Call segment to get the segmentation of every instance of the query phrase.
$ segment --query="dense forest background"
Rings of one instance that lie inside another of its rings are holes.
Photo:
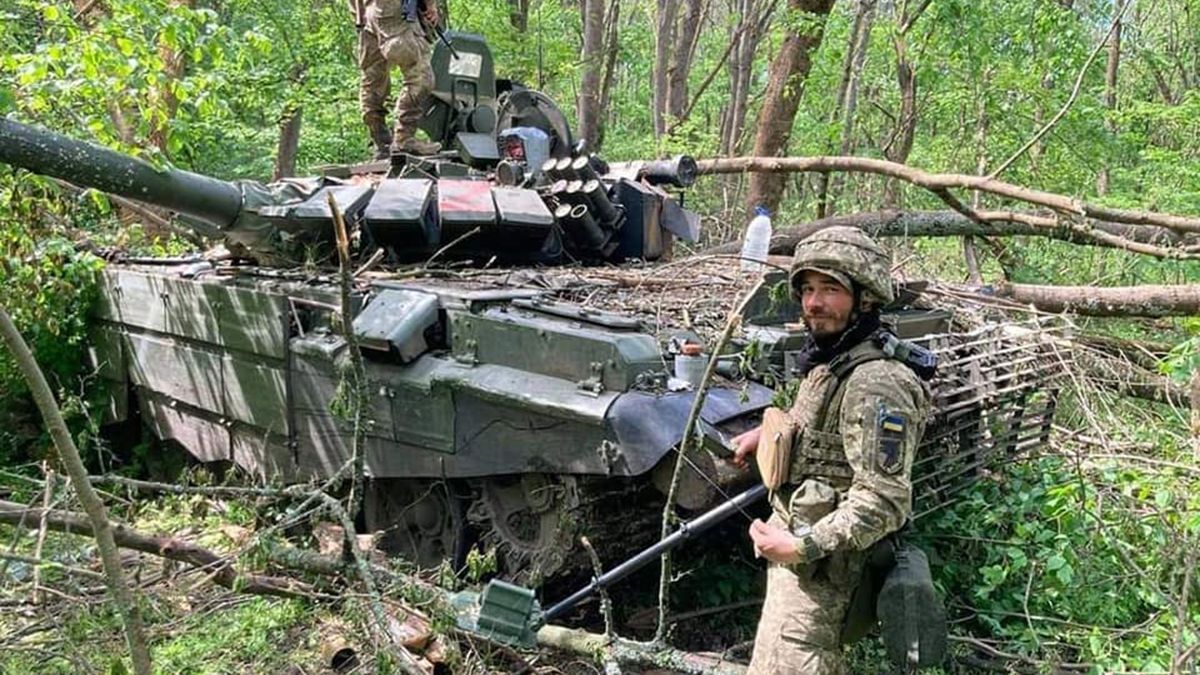
[[[445,8],[450,28],[486,35],[500,74],[550,94],[607,160],[666,156],[851,155],[880,158],[932,171],[988,176],[1110,206],[1200,215],[1200,3],[1195,0],[608,0],[451,0]],[[1200,614],[1195,568],[1200,541],[1200,492],[1186,409],[1089,389],[1090,398],[1063,400],[1061,449],[1104,438],[1105,459],[1054,452],[1010,468],[922,526],[964,655],[961,668],[1111,672],[1195,672]],[[306,175],[319,165],[365,160],[370,152],[358,111],[354,28],[344,0],[0,0],[0,113],[168,164],[224,178]],[[4,301],[65,400],[77,401],[91,275],[102,263],[92,252],[115,246],[138,252],[173,253],[193,247],[161,215],[0,165],[0,283]],[[980,283],[1007,281],[1088,286],[1200,283],[1200,263],[1042,238],[913,239],[891,239],[906,274]],[[767,178],[745,175],[704,177],[686,199],[705,218],[702,248],[738,238],[754,203],[769,203],[778,229],[830,215],[889,209],[945,209],[936,196],[900,181],[853,173],[796,173]],[[179,670],[275,669],[287,654],[263,654],[266,637],[302,624],[311,608],[300,602],[253,600],[204,624],[182,621],[154,642],[161,669]],[[1183,386],[1200,364],[1200,316],[1150,319],[1078,319],[1078,330],[1153,347],[1149,367],[1168,383]],[[44,457],[20,379],[8,357],[0,360],[3,455],[16,490]],[[712,555],[695,562],[694,581],[709,606],[734,602],[760,583],[739,566]],[[66,618],[54,654],[117,622],[95,606]],[[150,521],[182,527],[192,511],[183,497],[150,508]],[[77,435],[97,463],[104,457],[84,416],[75,411]],[[14,650],[0,668],[28,669],[40,652]],[[0,564],[0,588],[24,581],[19,564]],[[1007,204],[978,194],[964,199],[980,209]],[[866,646],[858,663],[877,663]],[[204,640],[181,637],[204,627]],[[99,654],[90,667],[107,668]]]

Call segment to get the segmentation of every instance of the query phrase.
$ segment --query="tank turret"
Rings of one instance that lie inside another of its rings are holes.
[[[323,256],[333,233],[328,194],[332,194],[346,221],[361,230],[363,247],[384,247],[395,261],[420,260],[451,243],[440,257],[490,259],[511,263],[590,260],[659,259],[669,248],[673,236],[695,240],[698,220],[644,174],[609,172],[605,163],[589,155],[553,157],[547,135],[535,126],[503,129],[496,136],[477,132],[458,133],[459,151],[432,158],[401,156],[394,161],[268,184],[247,180],[225,181],[179,169],[159,168],[143,160],[11,120],[0,120],[0,162],[178,212],[183,222],[207,237],[223,237],[232,250],[267,264],[290,265]],[[554,174],[571,179],[551,181],[543,165],[565,166]],[[506,105],[545,106],[545,98],[525,96],[526,102]]]

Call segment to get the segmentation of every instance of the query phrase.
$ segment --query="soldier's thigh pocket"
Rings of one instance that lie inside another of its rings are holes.
[[[406,25],[401,31],[385,40],[380,47],[388,63],[404,70],[410,69],[418,63],[421,57],[421,51],[422,45],[417,42],[418,38]]]

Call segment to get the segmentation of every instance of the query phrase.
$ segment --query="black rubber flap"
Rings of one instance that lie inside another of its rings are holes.
[[[672,392],[657,394],[633,391],[620,395],[609,409],[605,419],[617,437],[631,474],[636,474],[649,469],[668,451],[682,440],[684,428],[694,397],[694,392]],[[716,388],[709,390],[700,414],[701,421],[714,426],[739,416],[757,411],[769,405],[774,392],[770,389],[750,382],[745,388]]]

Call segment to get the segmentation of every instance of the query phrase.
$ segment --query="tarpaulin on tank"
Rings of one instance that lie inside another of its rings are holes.
[[[332,228],[330,223],[310,223],[300,228],[289,222],[290,210],[308,200],[330,181],[323,179],[288,179],[265,186],[253,181],[239,181],[235,183],[242,194],[242,207],[237,217],[223,232],[231,246],[240,246],[264,264],[295,264],[305,260],[307,246],[330,238]]]
[[[606,414],[606,421],[617,438],[632,474],[638,474],[654,465],[663,455],[682,440],[685,426],[694,398],[694,392],[671,392],[656,394],[634,391],[620,395]],[[774,390],[750,382],[745,389],[715,388],[709,391],[700,413],[700,419],[711,425],[717,425],[742,415],[760,410],[770,404]]]

